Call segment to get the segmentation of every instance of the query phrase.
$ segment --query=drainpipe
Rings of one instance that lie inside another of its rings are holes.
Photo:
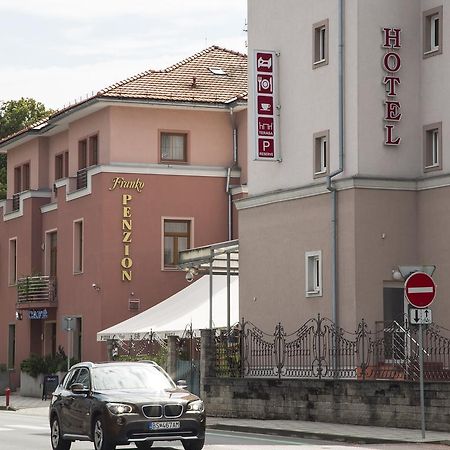
[[[237,165],[238,152],[237,145],[237,131],[235,117],[233,107],[230,107],[230,116],[232,131],[232,144],[233,162],[233,166],[227,169],[227,173],[226,192],[228,195],[228,240],[232,240],[232,228],[233,224],[232,217],[232,203],[231,180],[231,171],[233,167]]]
[[[339,326],[338,321],[338,288],[337,245],[337,194],[336,189],[332,183],[332,179],[344,171],[344,63],[344,0],[338,0],[339,39],[338,48],[338,88],[339,92],[338,97],[339,109],[338,114],[339,122],[338,126],[339,130],[339,168],[327,177],[327,188],[331,193],[331,225],[332,255],[331,261],[332,281],[332,291],[331,295],[332,305],[332,319],[338,329]]]

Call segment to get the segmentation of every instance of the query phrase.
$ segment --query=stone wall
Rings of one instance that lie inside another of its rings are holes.
[[[419,383],[372,380],[361,381],[353,380],[322,380],[234,378],[217,378],[211,377],[202,377],[202,397],[205,402],[207,414],[211,416],[269,419],[291,419],[364,425],[412,428],[420,429],[420,406]],[[426,428],[430,430],[443,431],[450,431],[450,383],[425,383]]]

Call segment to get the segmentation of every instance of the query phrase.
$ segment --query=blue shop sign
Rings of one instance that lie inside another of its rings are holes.
[[[48,311],[45,309],[41,310],[30,310],[29,313],[29,319],[33,320],[37,320],[48,319]]]

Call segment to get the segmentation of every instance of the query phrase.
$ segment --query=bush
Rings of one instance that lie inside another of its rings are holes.
[[[22,361],[21,366],[21,370],[33,377],[36,378],[41,374],[49,374],[67,370],[67,357],[62,347],[60,346],[57,353],[53,356],[49,355],[43,356],[31,354],[30,357]],[[70,362],[71,365],[77,362],[73,357]]]

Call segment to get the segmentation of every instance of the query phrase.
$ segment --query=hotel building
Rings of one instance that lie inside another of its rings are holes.
[[[0,362],[8,364],[17,386],[20,362],[32,353],[40,355],[54,354],[60,345],[78,360],[106,360],[106,344],[95,342],[97,332],[149,308],[186,286],[185,274],[177,269],[178,250],[229,240],[237,236],[237,220],[232,201],[245,193],[240,184],[246,183],[246,133],[247,56],[213,46],[163,71],[148,71],[114,85],[81,102],[55,113],[47,119],[0,142],[0,148],[8,157],[8,197],[0,206],[0,260]],[[68,318],[73,340],[68,344]]]
[[[434,321],[445,326],[450,317],[447,295],[450,290],[450,241],[447,236],[450,228],[450,125],[450,91],[447,82],[450,71],[450,49],[444,45],[450,32],[450,11],[442,0],[348,0],[298,1],[248,0],[249,37],[248,197],[238,202],[240,234],[240,314],[268,332],[281,320],[287,333],[292,332],[319,312],[351,332],[363,317],[373,330],[376,322],[401,318],[408,308],[403,295],[404,277],[416,270],[430,271],[437,286],[437,294],[432,307]]]

